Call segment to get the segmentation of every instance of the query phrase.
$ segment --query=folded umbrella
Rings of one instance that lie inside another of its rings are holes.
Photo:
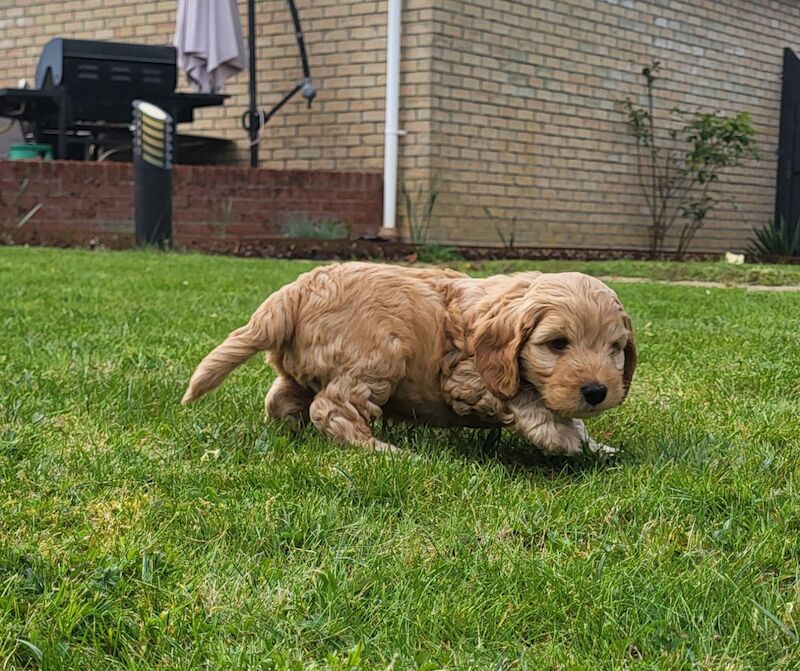
[[[228,79],[244,69],[245,65],[244,45],[238,11],[235,0],[178,0],[178,6],[174,44],[178,51],[178,66],[185,71],[188,80],[200,93],[221,93]]]

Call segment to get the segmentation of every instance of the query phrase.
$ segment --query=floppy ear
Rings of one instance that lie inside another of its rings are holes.
[[[499,298],[492,296],[492,301],[486,303],[486,309],[476,323],[473,343],[475,366],[488,390],[498,398],[509,399],[518,393],[520,385],[518,360],[521,348],[529,336],[535,325],[535,308],[532,297],[526,297],[526,293],[530,288],[530,284],[526,283],[511,290]]]
[[[632,381],[637,361],[637,352],[631,318],[625,313],[623,313],[623,322],[628,332],[628,342],[624,349],[623,387],[623,400],[626,398]]]
[[[607,291],[612,295],[614,300],[622,313],[623,324],[628,332],[628,341],[624,349],[623,384],[623,395],[622,400],[624,401],[628,394],[635,370],[637,361],[637,353],[634,334],[633,330],[632,321],[626,312],[616,292],[606,285],[604,285]]]

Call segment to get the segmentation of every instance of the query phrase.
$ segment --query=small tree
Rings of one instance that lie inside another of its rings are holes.
[[[719,202],[713,190],[722,170],[738,166],[749,157],[756,157],[754,128],[747,113],[728,116],[717,113],[688,112],[680,109],[673,110],[680,123],[679,127],[662,131],[656,127],[655,108],[655,90],[660,64],[656,61],[641,71],[645,80],[647,103],[645,107],[637,106],[630,98],[620,102],[627,116],[628,126],[636,142],[637,173],[651,220],[650,253],[654,259],[663,251],[665,240],[678,220],[682,221],[676,249],[676,257],[681,258],[705,222],[708,214]],[[664,146],[665,136],[670,146]]]

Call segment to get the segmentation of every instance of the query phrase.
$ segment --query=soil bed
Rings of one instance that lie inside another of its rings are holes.
[[[321,240],[305,238],[242,237],[220,238],[207,237],[197,238],[184,238],[178,233],[175,248],[212,254],[244,257],[325,260],[350,259],[395,261],[416,259],[422,256],[436,257],[444,247],[414,245],[410,243],[372,239]],[[582,261],[651,260],[648,250],[622,249],[568,248],[524,246],[506,247],[456,245],[445,247],[467,261],[507,260],[544,260],[549,259]],[[26,233],[0,237],[0,244],[28,244],[37,246],[127,249],[134,245],[130,234],[98,234],[93,237],[85,234],[70,235],[67,231],[56,235],[33,230]],[[720,253],[685,253],[681,259],[688,261],[716,261],[720,259]],[[762,263],[799,264],[800,258],[775,257],[761,260]],[[675,253],[661,253],[658,260],[678,260]]]

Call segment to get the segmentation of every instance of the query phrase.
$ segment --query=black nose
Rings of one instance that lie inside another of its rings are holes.
[[[600,404],[606,398],[607,392],[607,388],[605,385],[597,383],[591,383],[581,387],[581,392],[586,402],[593,406]]]

